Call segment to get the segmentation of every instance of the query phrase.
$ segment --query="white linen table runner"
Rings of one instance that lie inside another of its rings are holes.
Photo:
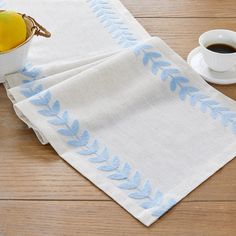
[[[153,222],[172,206],[235,156],[236,152],[235,120],[236,109],[235,102],[226,97],[212,88],[190,69],[188,65],[163,42],[157,38],[153,38],[145,43],[124,51],[101,63],[83,72],[45,90],[36,95],[15,104],[15,108],[19,117],[45,137],[61,157],[105,192],[143,223],[149,225]],[[22,91],[28,91],[27,85]]]
[[[188,66],[186,62],[180,57],[159,38],[152,38],[144,36],[141,40],[136,40],[126,49],[108,52],[102,55],[98,53],[95,60],[85,59],[84,63],[76,59],[60,62],[64,69],[55,70],[39,78],[9,89],[10,80],[21,81],[32,77],[32,73],[19,73],[7,76],[8,94],[15,103],[14,107],[17,114],[23,121],[35,130],[40,140],[44,142],[48,141],[60,156],[83,175],[90,180],[145,225],[149,226],[179,201],[236,155],[236,103],[210,86]],[[117,1],[92,0],[87,3],[95,3],[110,2],[114,3]],[[135,26],[129,26],[131,31]]]

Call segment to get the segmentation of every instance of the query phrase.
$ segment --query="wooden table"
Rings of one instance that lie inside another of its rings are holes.
[[[236,236],[236,160],[232,161],[190,194],[157,222],[148,229],[140,223],[61,159],[49,145],[42,147],[37,140],[33,132],[26,127],[16,116],[2,86],[0,86],[0,235],[13,236],[69,235],[84,236],[90,235],[115,236],[150,235],[161,236],[177,235],[186,236]],[[157,35],[164,39],[175,51],[185,58],[190,50],[198,45],[198,36],[204,31],[215,28],[225,28],[236,30],[236,7],[235,0],[124,0],[122,1],[143,26],[153,35]],[[230,97],[236,100],[236,85],[230,86],[213,86]]]

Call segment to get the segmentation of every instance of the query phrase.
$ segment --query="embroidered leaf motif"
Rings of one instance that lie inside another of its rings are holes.
[[[177,85],[179,85],[183,83],[187,83],[190,81],[186,78],[181,76],[178,76],[174,77],[171,79],[170,86],[171,91],[175,91],[177,87]]]
[[[115,180],[118,180],[127,179],[131,169],[130,165],[127,163],[126,162],[122,170],[123,171],[118,171],[114,174],[108,176],[108,178]]]
[[[59,129],[58,132],[59,133],[62,135],[67,136],[76,136],[79,130],[79,124],[78,120],[74,120],[71,126],[72,127],[68,127],[61,129]]]
[[[222,107],[215,107],[211,109],[211,115],[213,119],[216,119],[218,114],[221,114],[223,112],[227,112],[230,110],[228,108]]]
[[[214,106],[219,105],[219,103],[215,101],[211,100],[204,100],[202,101],[201,102],[201,110],[204,114],[205,113],[208,107]]]
[[[73,136],[73,131],[72,133],[71,129],[67,128],[63,129],[65,128],[57,130],[57,132],[64,136]]]
[[[134,52],[136,56],[139,56],[142,52],[142,51],[146,49],[146,50],[154,48],[150,45],[146,44],[140,44],[134,48]]]
[[[111,25],[111,26],[108,31],[110,32],[108,33],[112,33],[121,29],[120,28],[118,25]]]
[[[38,94],[39,93],[43,90],[43,86],[42,85],[38,85],[34,90],[34,94]]]
[[[125,183],[121,183],[123,184],[119,185],[119,188],[124,189],[128,189],[126,190],[133,189],[134,189],[138,187],[140,183],[141,179],[140,173],[138,172],[137,171],[131,180],[127,180],[127,182]]]
[[[100,22],[103,23],[107,21],[108,20],[118,20],[119,18],[115,16],[112,16],[104,15],[100,17]],[[113,23],[114,25],[114,22]]]
[[[196,93],[196,94],[191,95],[190,100],[191,105],[194,106],[195,106],[197,102],[204,99],[208,99],[209,97],[205,95],[200,93]]]
[[[138,40],[132,37],[126,36],[121,36],[119,41],[117,42],[120,44],[125,43],[123,42],[130,43],[135,43],[133,42]]]
[[[42,106],[43,105],[48,105],[46,104],[45,104],[43,100],[40,98],[36,99],[31,99],[30,102],[34,105]]]
[[[152,68],[152,72],[155,76],[157,74],[158,70],[162,68],[163,67],[170,66],[170,63],[165,61],[155,61],[154,63],[153,61]]]
[[[36,99],[31,99],[30,102],[34,105],[40,106],[47,105],[48,105],[49,102],[51,98],[51,95],[49,91],[47,92],[42,96],[41,96]]]
[[[35,95],[33,91],[29,90],[21,90],[21,95],[22,93],[24,97],[28,98],[34,95]]]
[[[102,16],[106,14],[115,14],[115,13],[108,10],[103,10],[101,9],[100,11],[96,13],[97,18],[98,17]]]
[[[159,208],[152,213],[152,215],[159,218],[161,216],[166,212],[177,203],[176,202],[174,199],[170,199],[167,203]]]
[[[109,157],[109,154],[107,148],[105,148],[102,153],[97,155],[97,156],[93,158],[89,158],[89,161],[95,163],[99,163],[107,161]]]
[[[67,143],[72,146],[77,147],[81,147],[87,145],[87,144],[89,140],[89,135],[88,131],[84,131],[80,138],[73,140],[69,140]]]
[[[108,5],[104,5],[102,6],[96,6],[93,8],[93,12],[95,12],[95,13],[100,10],[102,9],[105,10],[111,10],[111,7],[107,6]]]
[[[115,39],[116,39],[123,36],[132,36],[132,33],[124,31],[118,31],[120,32],[116,32],[111,36]]]
[[[55,101],[52,106],[51,110],[56,116],[60,111],[60,105],[59,101]]]
[[[113,24],[113,22],[111,21],[107,21],[106,23],[105,21],[104,27],[107,28]]]
[[[129,194],[129,197],[136,199],[142,199],[148,197],[151,192],[151,187],[149,181],[145,181],[147,182],[145,183],[143,189],[133,193]]]
[[[188,94],[190,95],[192,93],[200,91],[198,89],[194,87],[187,86],[185,87],[181,87],[179,92],[179,96],[181,100],[184,100]]]
[[[125,42],[123,45],[124,48],[127,48],[133,46],[137,44],[137,42]]]
[[[91,146],[87,147],[87,149],[83,150],[82,149],[79,153],[82,155],[89,155],[96,154],[99,148],[99,146],[97,140],[95,140]]]
[[[77,134],[79,130],[79,125],[80,127],[78,120],[74,120],[70,128],[73,135],[76,135]]]
[[[153,199],[149,201],[142,203],[141,205],[144,209],[148,209],[152,208],[157,205],[158,205],[162,202],[163,198],[163,194],[159,191],[157,191],[157,192]]]
[[[19,72],[27,77],[29,77],[33,79],[36,79],[40,74],[40,70],[37,68],[32,68],[32,65],[28,65],[23,68],[24,69],[19,70]]]
[[[71,140],[67,141],[67,145],[68,144],[71,146],[76,147],[80,147],[80,144],[79,140],[74,139],[76,140]]]
[[[35,82],[30,80],[29,81],[28,83],[24,83],[20,86],[23,88],[26,88],[32,90],[33,92],[33,89]]]
[[[69,112],[65,111],[62,116],[62,117],[55,118],[55,119],[47,121],[51,124],[56,125],[62,125],[67,124],[68,120],[68,113]]]
[[[161,57],[161,54],[156,52],[145,52],[143,59],[143,63],[145,66],[150,62],[148,61],[155,59],[153,58],[157,58]]]
[[[114,38],[119,39],[118,43],[123,47],[125,48],[135,46],[137,43],[137,39],[133,37],[133,35],[126,26],[116,14],[112,9],[112,8],[108,3],[108,2],[100,0],[101,1],[90,1],[90,3],[92,10],[96,16],[100,19],[100,21],[112,36]]]
[[[161,80],[165,81],[166,80],[172,75],[180,73],[180,71],[176,69],[172,68],[168,69],[164,69],[161,74]]]
[[[44,99],[46,103],[50,103],[49,102],[51,99],[51,94],[48,90],[43,96],[43,100]]]
[[[120,161],[118,157],[114,157],[111,162],[110,165],[106,165],[98,167],[99,170],[106,171],[113,171],[119,168],[120,164]]]
[[[80,145],[83,146],[87,145],[90,138],[89,132],[86,130],[84,131],[83,132],[79,139],[80,139]]]
[[[47,109],[43,110],[39,110],[38,113],[44,116],[48,116],[48,117],[52,116],[56,116],[55,115],[51,110]]]
[[[236,113],[232,112],[227,112],[223,114],[222,115],[221,119],[222,125],[226,127],[231,120],[236,118]]]

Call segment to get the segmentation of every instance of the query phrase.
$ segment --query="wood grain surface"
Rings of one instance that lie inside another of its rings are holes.
[[[91,183],[62,160],[49,145],[42,147],[32,131],[25,126],[15,115],[11,104],[7,97],[4,89],[1,84],[0,89],[0,235],[8,236],[75,235],[87,236],[94,235],[112,236],[149,235],[168,236],[173,235],[190,236],[236,236],[236,159],[229,163],[190,194],[169,212],[148,229],[131,216]],[[215,28],[224,28],[236,30],[236,7],[235,0],[220,1],[214,0],[123,0],[124,4],[151,35],[161,37],[177,52],[185,59],[191,49],[197,46],[199,35],[204,31]],[[236,85],[224,86],[214,85],[213,86],[236,101]]]

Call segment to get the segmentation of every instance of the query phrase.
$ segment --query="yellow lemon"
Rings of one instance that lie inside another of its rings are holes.
[[[11,49],[16,47],[25,41],[27,36],[27,30],[25,22],[20,14],[10,11],[1,11],[0,14],[0,51],[3,52]]]

